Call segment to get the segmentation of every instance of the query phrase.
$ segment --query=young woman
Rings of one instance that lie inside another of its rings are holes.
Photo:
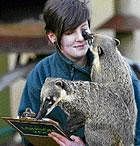
[[[40,94],[41,88],[47,76],[48,77],[61,78],[69,80],[77,80],[90,81],[90,74],[91,64],[94,57],[93,57],[91,53],[88,49],[89,47],[87,43],[84,39],[82,35],[82,29],[84,29],[90,33],[90,18],[89,11],[85,3],[77,0],[47,0],[43,13],[44,15],[46,35],[49,40],[56,46],[56,51],[51,55],[47,57],[40,61],[30,73],[27,80],[22,96],[19,108],[19,116],[23,113],[28,106],[37,114],[40,108]],[[57,133],[50,133],[49,136],[53,138],[60,146],[83,146],[86,144],[84,136],[84,127],[83,127],[72,133],[71,132],[71,137],[72,141]],[[47,117],[52,119],[56,121],[65,129],[67,129],[67,115],[57,106]],[[32,145],[28,143],[27,146]]]

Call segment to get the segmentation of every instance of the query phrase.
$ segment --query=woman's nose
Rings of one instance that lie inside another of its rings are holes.
[[[77,30],[76,37],[76,41],[83,41],[84,39],[82,35],[82,31],[80,29],[78,32]]]

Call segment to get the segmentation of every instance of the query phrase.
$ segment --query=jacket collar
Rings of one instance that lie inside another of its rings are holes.
[[[74,63],[73,61],[68,58],[64,55],[62,54],[64,53],[60,53],[62,52],[58,49],[56,49],[57,51],[58,57],[59,57],[66,63],[81,71],[85,72],[89,74],[90,70],[91,70],[92,64],[94,57],[90,50],[87,51],[87,65],[83,67]]]

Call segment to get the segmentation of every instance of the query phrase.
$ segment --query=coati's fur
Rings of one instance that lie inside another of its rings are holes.
[[[85,126],[85,135],[87,143],[91,146],[111,146],[121,142],[126,146],[130,146],[134,141],[134,135],[136,116],[136,108],[131,78],[131,72],[127,63],[120,53],[117,48],[117,41],[111,37],[100,35],[95,35],[92,45],[90,48],[91,51],[94,55],[94,59],[91,72],[91,76],[92,82],[84,81],[70,81],[57,78],[46,78],[46,79],[41,91],[41,97],[42,103],[40,111],[37,118],[39,118],[45,113],[49,113],[57,105],[61,107],[66,112],[69,114],[71,123],[71,130],[73,129],[72,125],[78,125],[80,121],[84,122]]]

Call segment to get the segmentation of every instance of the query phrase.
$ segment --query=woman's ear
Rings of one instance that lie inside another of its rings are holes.
[[[57,39],[56,35],[52,32],[49,32],[46,34],[50,42],[54,44],[57,40]]]

